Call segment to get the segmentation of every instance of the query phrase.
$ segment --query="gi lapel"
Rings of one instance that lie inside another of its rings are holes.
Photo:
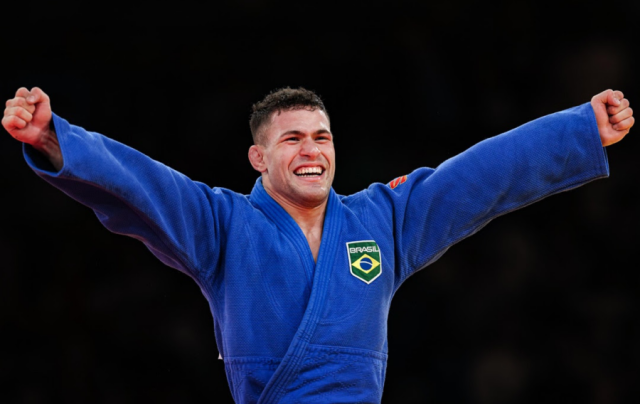
[[[336,255],[338,242],[342,224],[341,215],[342,204],[335,192],[331,189],[326,211],[320,248],[314,273],[310,298],[300,325],[283,359],[263,391],[257,404],[264,404],[277,403],[285,392],[286,388],[296,376],[304,358],[310,341],[313,335],[325,305],[327,287]],[[304,236],[294,220],[262,189],[259,198],[258,202],[267,215],[280,219],[277,225],[285,231],[294,231],[290,228],[294,225],[305,241]],[[262,188],[261,181],[255,185]],[[309,246],[305,244],[306,250],[310,251]]]

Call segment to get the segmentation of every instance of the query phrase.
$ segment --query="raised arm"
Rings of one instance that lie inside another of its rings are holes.
[[[401,282],[414,272],[433,262],[455,243],[475,233],[494,218],[530,204],[550,195],[577,187],[595,179],[608,176],[608,165],[603,145],[610,145],[619,141],[628,133],[634,121],[629,104],[621,92],[608,90],[595,96],[589,103],[537,119],[505,133],[482,141],[460,154],[444,162],[435,169],[422,168],[387,185],[375,184],[365,193],[371,201],[370,214],[374,217],[383,217],[385,212],[392,211],[392,229],[397,251],[402,251],[403,255],[395,257],[396,267]]]
[[[229,226],[234,205],[243,201],[242,196],[223,189],[214,189],[195,181],[134,149],[109,138],[73,125],[52,113],[48,97],[42,90],[35,88],[30,91],[19,89],[15,98],[8,101],[2,124],[13,137],[24,142],[25,159],[39,176],[81,203],[93,209],[101,223],[112,232],[126,235],[140,240],[163,262],[192,276],[196,279],[211,276],[215,270],[220,249],[221,235]]]

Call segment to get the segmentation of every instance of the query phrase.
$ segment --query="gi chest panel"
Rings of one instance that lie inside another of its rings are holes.
[[[311,289],[311,279],[313,268],[305,268],[305,260],[298,252],[287,236],[277,232],[271,232],[267,226],[258,236],[249,238],[247,256],[252,257],[253,273],[254,279],[251,283],[251,287],[261,291],[259,301],[264,310],[268,310],[265,304],[274,309],[280,320],[297,327],[300,323],[302,316],[307,305]],[[255,233],[253,226],[251,230]]]
[[[349,254],[348,243],[363,240],[374,240],[374,235],[355,228],[351,232],[347,225],[337,249],[337,253],[328,285],[327,294],[327,302],[321,320],[321,324],[328,324],[344,322],[349,320],[358,323],[358,317],[365,321],[375,318],[377,322],[381,316],[385,317],[388,310],[388,303],[393,290],[394,271],[392,258],[394,253],[380,248],[379,254],[369,253],[365,251],[360,254]],[[370,258],[375,266],[378,256],[380,260],[378,268],[371,266],[367,267],[361,266],[370,270],[381,269],[380,274],[369,283],[364,281],[353,274],[352,266],[361,264],[360,257]]]

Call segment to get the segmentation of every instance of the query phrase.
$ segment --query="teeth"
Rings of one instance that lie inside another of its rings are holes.
[[[322,174],[322,168],[320,167],[304,167],[295,171],[295,174],[298,175],[319,174]]]

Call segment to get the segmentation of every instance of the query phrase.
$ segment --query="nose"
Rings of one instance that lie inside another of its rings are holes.
[[[318,156],[320,154],[320,150],[318,146],[312,139],[307,138],[302,141],[300,153],[301,155],[311,157],[309,158],[314,158]]]

